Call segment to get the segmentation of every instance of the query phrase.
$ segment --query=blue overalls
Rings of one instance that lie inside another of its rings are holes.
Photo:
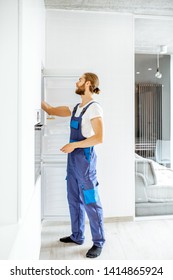
[[[103,220],[103,212],[101,204],[98,193],[98,183],[96,175],[96,155],[93,146],[88,148],[76,148],[73,152],[68,154],[67,175],[67,195],[69,206],[71,221],[72,235],[69,237],[78,244],[82,244],[84,241],[85,217],[85,210],[87,214],[89,219],[89,220],[93,243],[98,247],[102,247],[105,241],[104,237]],[[87,109],[93,102],[87,105],[83,110],[79,116],[80,117],[75,117],[76,110],[79,104],[76,105],[72,113],[71,121],[70,125],[71,129],[70,138],[70,142],[74,142],[79,141],[86,139],[82,134],[81,128],[82,118],[83,115]]]

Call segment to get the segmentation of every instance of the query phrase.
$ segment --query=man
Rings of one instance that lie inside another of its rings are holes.
[[[98,77],[93,73],[86,73],[81,76],[76,84],[76,94],[81,95],[81,103],[76,105],[71,111],[68,106],[53,107],[43,101],[42,104],[42,109],[49,114],[64,117],[71,116],[70,129],[71,127],[70,142],[61,148],[61,152],[68,153],[67,174],[67,195],[70,213],[72,234],[67,237],[60,238],[60,241],[66,243],[74,243],[80,245],[84,242],[85,212],[87,213],[89,220],[93,243],[91,249],[87,252],[86,257],[93,258],[98,257],[101,253],[103,245],[105,241],[103,223],[103,212],[98,193],[98,183],[96,173],[96,156],[94,148],[96,144],[102,143],[103,139],[103,132],[102,109],[98,103],[93,100],[93,93],[99,94],[100,91],[98,87],[99,83]]]

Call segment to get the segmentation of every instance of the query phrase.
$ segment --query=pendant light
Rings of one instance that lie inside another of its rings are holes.
[[[155,76],[155,77],[159,79],[162,78],[162,74],[160,73],[159,66],[159,54],[157,54],[157,70]]]

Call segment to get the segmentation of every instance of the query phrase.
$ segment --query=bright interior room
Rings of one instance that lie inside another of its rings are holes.
[[[171,167],[171,116],[170,109],[171,111],[170,71],[170,55],[162,54],[136,54],[135,59],[136,62],[135,67],[136,82],[135,101],[135,140],[136,186],[136,216],[170,215],[173,213],[171,192],[173,191],[173,173]],[[159,66],[160,76],[158,76],[158,62]]]
[[[3,105],[0,112],[2,135],[0,139],[1,158],[0,193],[0,260],[86,260],[86,252],[93,245],[90,217],[86,215],[85,226],[85,243],[80,246],[74,242],[68,244],[60,242],[60,238],[70,236],[72,227],[68,202],[67,185],[68,158],[67,153],[62,152],[62,146],[71,144],[70,131],[71,116],[68,111],[81,101],[80,96],[75,92],[82,75],[87,72],[96,73],[99,78],[99,85],[93,90],[100,90],[100,94],[94,94],[93,100],[103,109],[104,138],[95,148],[97,156],[97,173],[98,181],[94,184],[98,187],[103,209],[105,235],[106,241],[102,252],[96,260],[173,260],[173,251],[170,245],[173,241],[173,140],[172,98],[173,62],[173,5],[172,0],[164,2],[153,0],[144,4],[142,0],[112,1],[98,0],[94,1],[24,0],[5,0],[0,2],[0,18],[2,22],[0,30],[2,41],[0,56],[1,65],[0,70],[1,77],[0,90],[3,94]],[[48,112],[41,107],[42,100],[54,108],[65,107],[68,113],[62,116]]]
[[[171,99],[172,94],[171,83],[172,76],[171,59],[171,51],[172,45],[167,34],[162,35],[162,31],[167,25],[167,30],[172,27],[172,22],[165,19],[155,20],[153,25],[153,19],[148,20],[146,24],[144,19],[137,19],[135,23],[139,23],[145,24],[146,30],[139,36],[143,37],[143,44],[137,43],[135,58],[135,195],[135,213],[136,217],[173,215],[172,201],[172,196],[173,186],[172,181],[173,177],[171,149],[172,148],[171,133],[172,129],[171,110],[172,106]],[[160,44],[154,45],[153,42],[157,42],[160,39]],[[150,32],[153,32],[153,36],[150,37]],[[144,39],[146,35],[149,39]],[[146,34],[147,29],[149,33]],[[158,31],[156,36],[156,29]],[[151,29],[148,27],[151,25]],[[140,39],[137,37],[137,41]]]

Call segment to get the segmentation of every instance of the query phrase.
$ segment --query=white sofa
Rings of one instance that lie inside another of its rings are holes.
[[[152,160],[144,158],[136,154],[135,155],[135,204],[136,216],[142,216],[165,215],[169,215],[173,214],[173,170],[169,169],[164,166],[159,164]]]

